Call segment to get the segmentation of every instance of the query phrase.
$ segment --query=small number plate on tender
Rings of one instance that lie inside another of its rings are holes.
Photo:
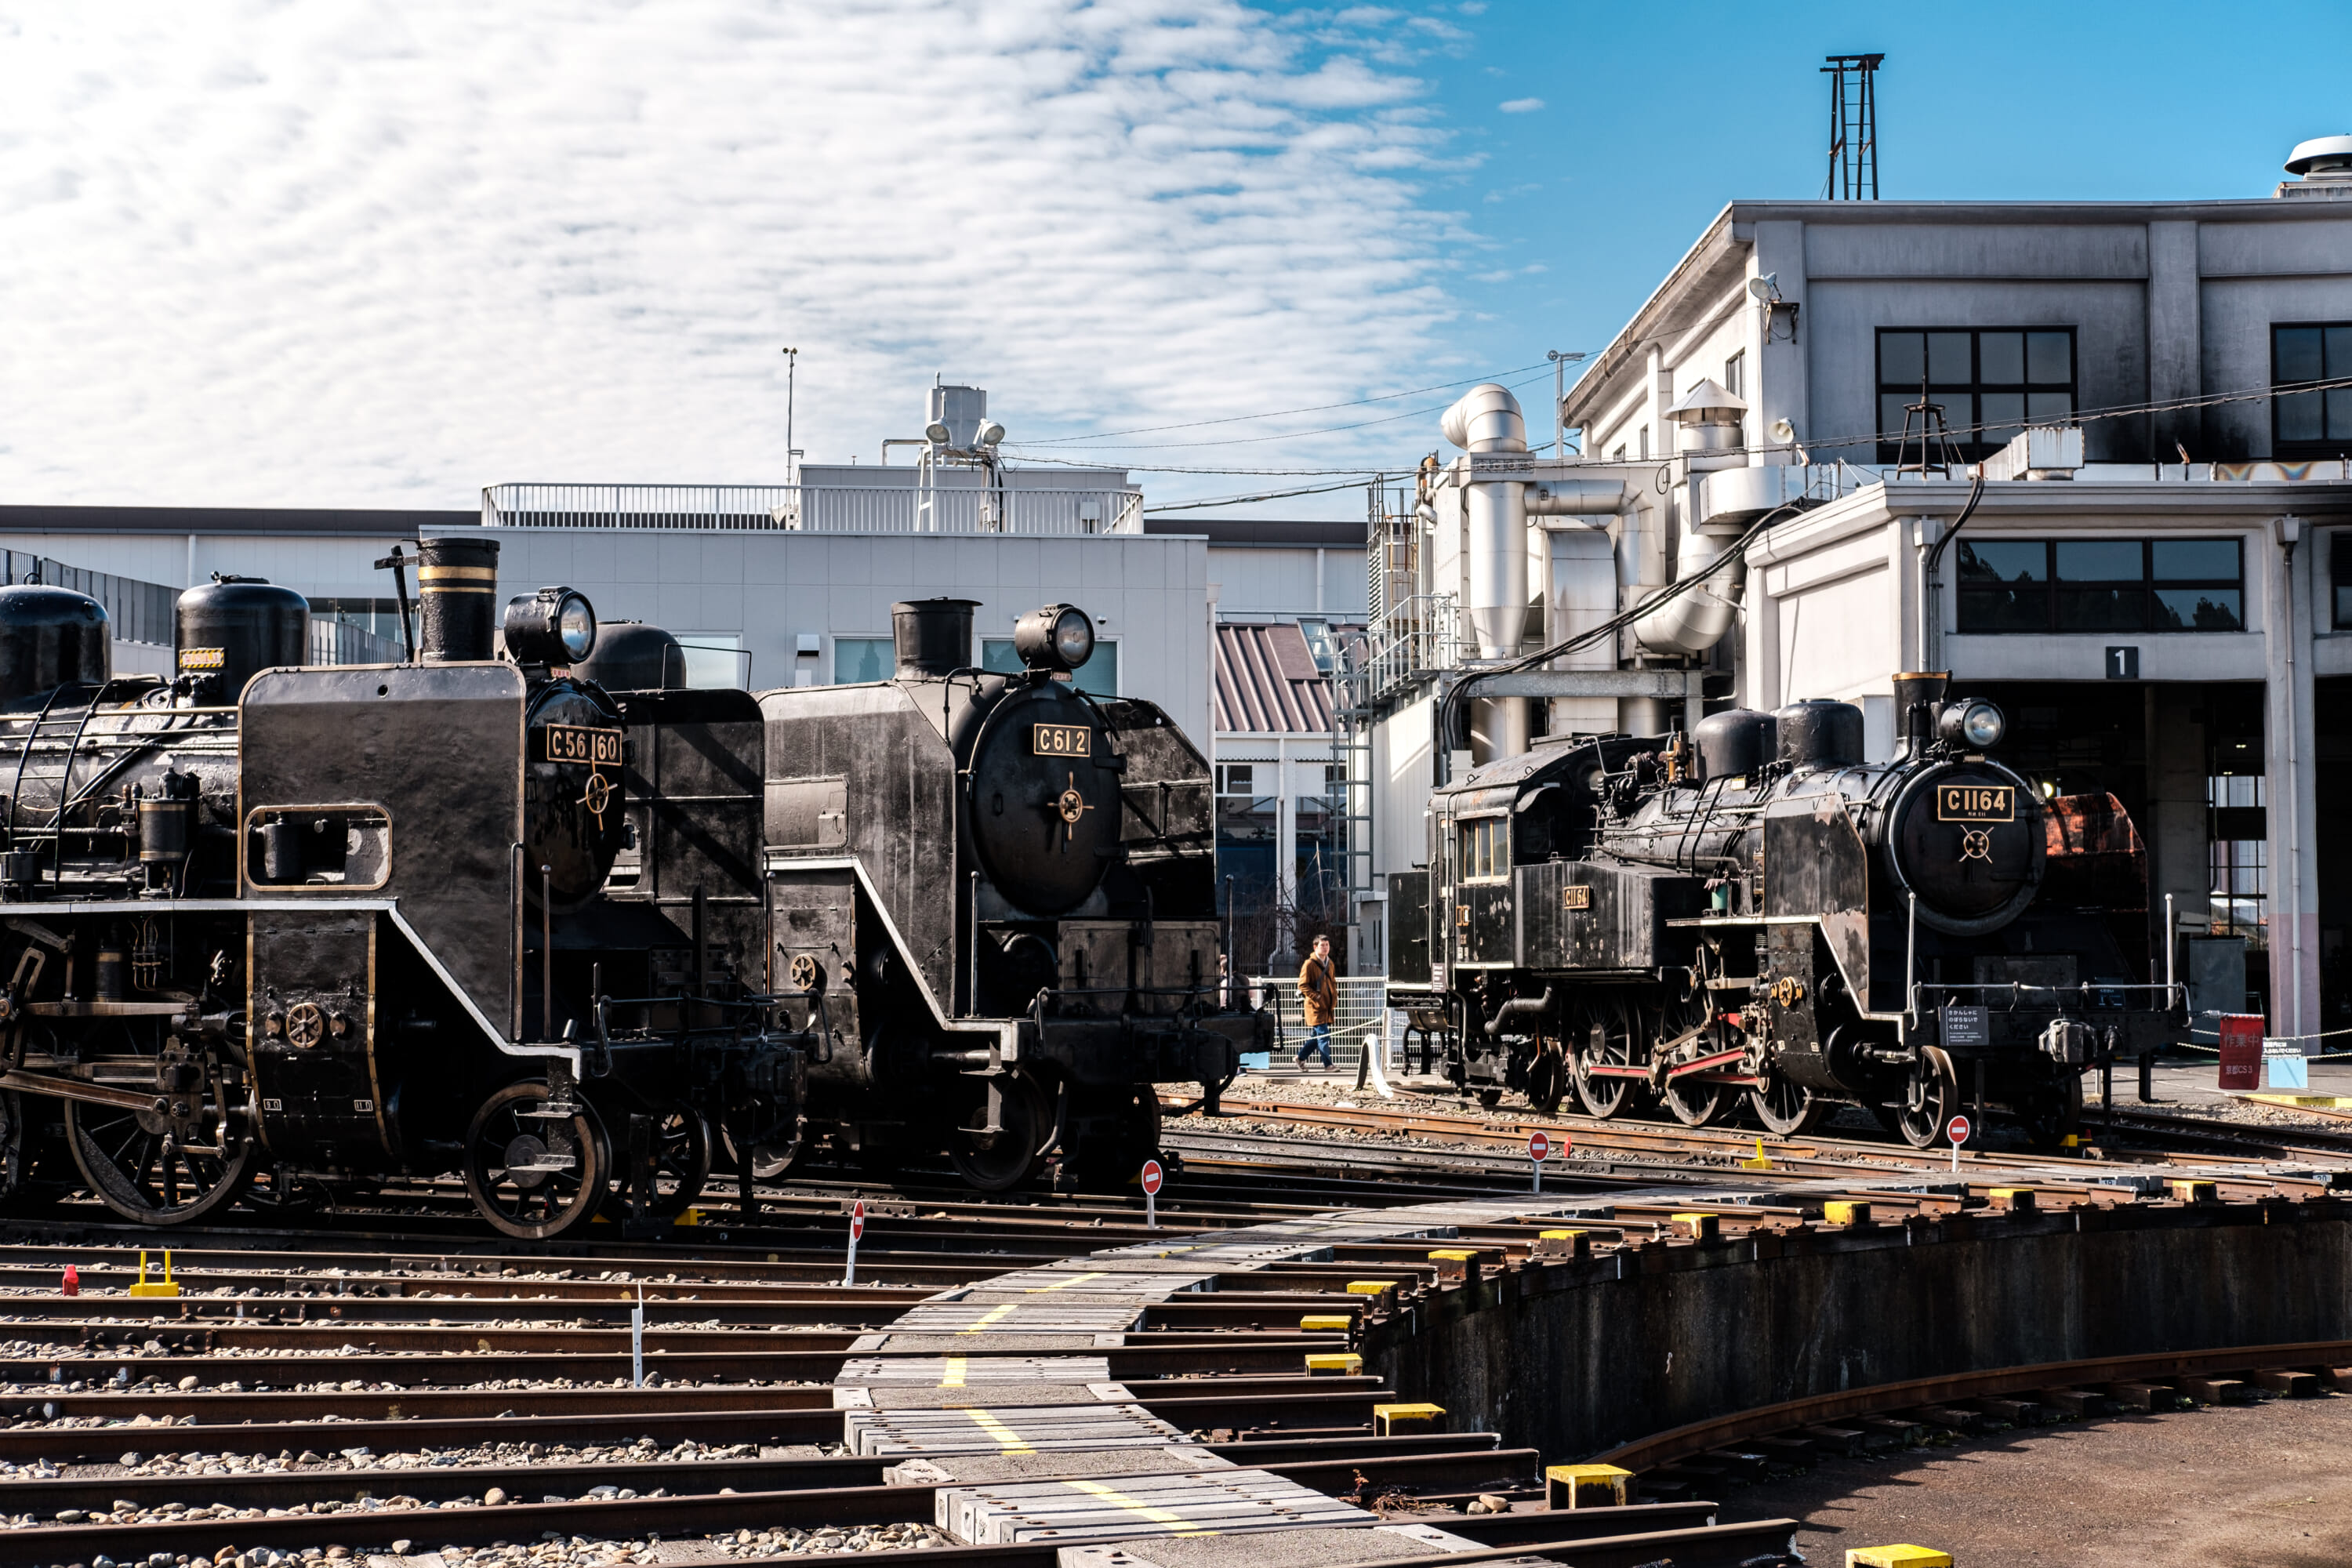
[[[1588,885],[1565,885],[1562,890],[1562,909],[1567,910],[1589,910],[1591,906],[1591,888]]]
[[[597,727],[549,724],[542,728],[544,755],[541,760],[551,763],[584,763],[595,767],[622,765],[623,736],[622,731]]]
[[[1937,786],[1937,819],[1944,821],[1976,822],[2006,822],[2014,821],[2014,792],[2011,786],[1961,784],[1944,784]]]
[[[1090,754],[1090,727],[1083,725],[1049,724],[1039,723],[1033,727],[1033,753],[1041,756],[1086,757]]]

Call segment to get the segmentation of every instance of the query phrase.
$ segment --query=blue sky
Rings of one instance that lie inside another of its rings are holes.
[[[1979,4],[1958,7],[1788,4],[1602,5],[1496,0],[1474,16],[1458,5],[1428,7],[1465,36],[1453,49],[1430,49],[1416,68],[1455,154],[1475,164],[1430,180],[1430,198],[1459,209],[1480,241],[1448,283],[1466,313],[1454,342],[1499,366],[1540,360],[1544,349],[1600,349],[1719,209],[1733,197],[1816,198],[1826,171],[1828,80],[1818,70],[1829,52],[1885,54],[1878,78],[1881,193],[1884,199],[2111,200],[2267,196],[2293,143],[2352,129],[2352,8],[2306,5]]]
[[[1022,458],[1129,466],[1156,503],[1219,498],[1411,463],[1432,446],[1447,390],[1362,402],[1600,348],[1727,199],[1816,196],[1823,180],[1828,51],[1882,51],[1881,184],[1886,197],[2262,197],[2296,140],[2351,130],[2352,9],[2284,5],[1601,5],[1524,0],[122,0],[104,7],[42,0],[0,19],[0,500],[464,507],[502,479],[774,483],[785,476],[783,345],[800,347],[796,437],[813,461],[877,460],[884,438],[916,434],[933,376],[985,385]],[[1360,491],[1275,503],[1291,515],[1361,515]]]

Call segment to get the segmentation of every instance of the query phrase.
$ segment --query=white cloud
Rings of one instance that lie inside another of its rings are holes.
[[[467,505],[480,483],[523,478],[773,480],[783,469],[782,343],[801,347],[797,437],[814,459],[839,459],[914,429],[932,373],[982,383],[1015,438],[1326,402],[1388,388],[1450,317],[1436,251],[1450,222],[1412,184],[1441,151],[1412,80],[1385,65],[1392,20],[1364,12],[1360,48],[1231,0],[866,0],[821,7],[791,0],[520,0],[492,8],[448,0],[182,0],[171,5],[42,7],[0,29],[0,501]],[[1251,462],[1290,459],[1287,447],[1256,446]]]
[[[1502,101],[1497,107],[1502,112],[1514,114],[1533,112],[1545,108],[1545,100],[1536,97],[1527,97]]]

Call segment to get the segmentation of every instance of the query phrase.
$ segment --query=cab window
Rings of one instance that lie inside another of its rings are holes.
[[[1508,837],[1509,826],[1508,818],[1497,816],[1475,819],[1458,824],[1459,875],[1464,881],[1501,881],[1508,877],[1511,861]]]

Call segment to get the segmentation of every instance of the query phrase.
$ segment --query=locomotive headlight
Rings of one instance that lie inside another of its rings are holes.
[[[1014,647],[1024,665],[1032,669],[1075,670],[1087,663],[1094,650],[1096,638],[1093,623],[1082,610],[1068,605],[1052,605],[1023,616],[1015,625]]]
[[[507,606],[502,630],[508,656],[521,664],[572,665],[589,658],[596,642],[597,626],[593,607],[585,596],[567,587],[546,587],[533,595],[515,597]]]
[[[1959,745],[1972,751],[1982,752],[1998,745],[2006,735],[2006,719],[2000,709],[1990,701],[1972,701],[1947,708],[1938,727],[1941,738],[1948,743]]]

